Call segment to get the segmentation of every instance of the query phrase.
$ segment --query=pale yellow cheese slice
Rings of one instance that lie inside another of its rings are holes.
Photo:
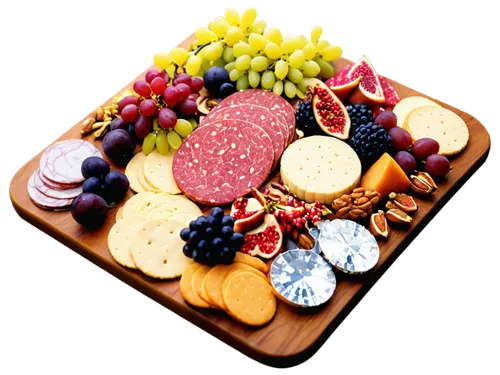
[[[130,252],[137,268],[147,275],[155,278],[164,279],[168,279],[180,277],[187,266],[193,263],[192,259],[187,257],[183,254],[182,249],[185,243],[180,237],[180,232],[185,226],[184,222],[176,220],[155,219],[146,222],[140,226],[135,235],[133,235],[130,244]]]
[[[135,193],[144,192],[146,189],[140,184],[139,180],[140,170],[142,167],[147,156],[141,151],[136,154],[129,162],[126,167],[125,172],[130,184],[130,187]]]
[[[139,169],[138,180],[139,184],[142,186],[145,191],[159,192],[159,190],[151,184],[149,182],[146,178],[144,172],[144,164],[142,164]]]
[[[351,147],[344,142],[333,137],[323,136],[313,136],[298,140],[290,145],[285,151],[281,160],[281,179],[298,198],[310,203],[318,201],[324,204],[331,204],[333,200],[344,194],[349,193],[359,184],[361,173],[361,164],[359,158]]]
[[[142,216],[134,216],[117,221],[111,229],[108,235],[108,248],[113,258],[121,265],[130,268],[137,269],[130,253],[130,239],[137,231],[140,225],[146,221],[146,218]]]
[[[123,207],[122,217],[128,217],[133,216],[136,212],[138,207],[142,205],[144,201],[147,201],[153,199],[159,195],[158,193],[144,191],[146,192],[141,192],[133,196],[129,199],[127,201]]]
[[[116,213],[115,218],[115,222],[119,221],[120,220],[123,218],[123,206],[121,207],[119,207]]]
[[[175,182],[172,171],[172,167],[174,152],[170,152],[166,155],[161,155],[156,149],[146,157],[144,165],[144,173],[146,180],[158,190],[171,194],[181,194],[180,190]]]
[[[173,200],[150,205],[140,213],[150,218],[157,217],[169,217],[176,214],[184,213],[192,215],[197,217],[202,215],[201,209],[194,203],[186,199],[176,199],[178,200]]]
[[[407,117],[414,109],[426,106],[438,106],[440,105],[427,98],[419,96],[414,96],[410,97],[403,98],[400,102],[399,101],[393,109],[393,111],[397,117],[397,126],[404,127],[404,124]]]
[[[446,156],[451,156],[460,153],[467,145],[469,137],[469,132],[466,124],[462,118],[455,113],[442,107],[429,107],[418,108],[411,112],[407,119],[406,126],[413,139],[416,140],[423,138],[431,138],[437,141],[440,145],[439,154]]]

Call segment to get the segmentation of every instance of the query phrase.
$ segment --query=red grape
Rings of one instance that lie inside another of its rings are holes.
[[[191,86],[192,80],[191,76],[189,74],[185,73],[181,73],[174,79],[173,84],[175,86],[181,83],[184,83],[188,85],[189,86]]]
[[[173,86],[169,86],[164,92],[163,94],[164,100],[167,105],[171,107],[175,106],[181,99],[180,93],[178,89],[177,88]]]
[[[383,111],[374,119],[374,124],[383,126],[387,131],[397,126],[397,116],[391,111]]]
[[[399,151],[394,155],[394,159],[397,163],[407,175],[411,174],[412,173],[416,170],[416,161],[415,159],[409,152],[405,151]]]
[[[121,113],[121,115],[123,120],[128,123],[132,123],[136,121],[139,116],[139,110],[136,104],[127,104],[123,109]]]
[[[425,161],[425,165],[424,167],[426,172],[430,174],[433,177],[437,178],[446,176],[449,172],[451,168],[450,162],[444,155],[434,154],[427,157]]]
[[[170,75],[169,77],[168,73],[165,73],[163,76],[164,81],[168,84],[170,81]]]
[[[174,128],[177,121],[177,117],[175,113],[170,109],[166,108],[162,108],[159,112],[158,117],[159,125],[166,129]]]
[[[433,139],[429,138],[422,138],[415,141],[411,151],[414,157],[419,160],[425,160],[429,156],[438,153],[440,147],[438,142]]]
[[[187,98],[191,93],[191,87],[184,83],[180,83],[175,86],[175,88],[179,91],[180,95],[180,99],[183,100]]]
[[[203,80],[201,78],[197,77],[193,77],[191,81],[191,91],[194,93],[198,93],[204,86]]]
[[[130,95],[131,96],[127,96],[121,99],[118,104],[118,112],[121,113],[124,107],[128,105],[129,104],[139,105],[140,101],[140,99],[134,96]]]
[[[162,95],[164,92],[167,86],[164,80],[160,77],[157,77],[153,79],[153,80],[150,84],[152,90],[155,95]]]
[[[140,139],[144,139],[151,131],[152,125],[152,119],[153,118],[142,115],[141,114],[136,121],[134,126],[134,130],[136,137]]]
[[[411,135],[405,130],[399,127],[394,127],[396,128],[391,128],[388,133],[392,141],[393,148],[397,151],[401,151],[406,150],[412,145],[413,141]]]
[[[187,99],[187,100],[191,100],[196,102],[196,101],[199,96],[199,94],[198,94],[192,93],[194,94],[190,94]]]
[[[151,69],[146,73],[145,78],[146,82],[150,84],[154,79],[158,77],[163,78],[163,73],[155,69]]]
[[[181,101],[176,107],[181,114],[188,116],[192,116],[196,114],[197,110],[197,106],[196,102],[188,99]]]
[[[149,84],[145,81],[141,80],[134,82],[133,86],[133,90],[139,95],[143,97],[150,97],[151,93],[151,88]]]
[[[152,99],[144,99],[140,104],[140,108],[141,114],[145,115],[146,116],[153,116],[155,115],[157,111],[156,102]]]

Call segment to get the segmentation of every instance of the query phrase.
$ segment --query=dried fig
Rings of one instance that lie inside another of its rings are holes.
[[[382,237],[387,238],[389,234],[389,227],[384,213],[381,209],[376,213],[372,214],[370,218],[369,229],[372,234],[377,238]]]
[[[412,222],[412,218],[407,214],[403,211],[397,208],[391,208],[393,209],[389,209],[385,215],[387,219],[388,220],[392,223],[397,224],[408,224]]]
[[[393,192],[389,194],[389,198],[396,208],[398,208],[411,215],[412,214],[418,211],[418,206],[413,198],[409,195],[402,193],[395,193]]]

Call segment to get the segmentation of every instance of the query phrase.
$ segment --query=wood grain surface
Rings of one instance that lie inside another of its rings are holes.
[[[465,151],[457,157],[452,159],[453,170],[447,179],[439,183],[438,189],[430,200],[416,200],[420,207],[409,230],[392,230],[389,240],[380,243],[380,259],[374,270],[364,276],[349,276],[336,272],[338,284],[333,298],[322,307],[313,309],[295,308],[280,302],[275,318],[266,326],[259,328],[250,328],[235,321],[223,312],[193,308],[185,303],[180,293],[178,280],[158,281],[150,278],[137,271],[127,269],[115,263],[107,248],[107,235],[114,222],[115,208],[110,210],[108,219],[101,229],[93,231],[85,230],[73,220],[69,212],[53,212],[40,209],[31,202],[27,192],[27,181],[39,164],[41,152],[20,169],[11,180],[10,197],[16,211],[25,220],[131,286],[245,354],[263,363],[277,367],[288,367],[301,363],[312,356],[393,262],[454,194],[482,164],[486,160],[490,146],[490,137],[482,124],[470,115],[431,98],[459,115],[467,124],[470,134],[470,141]],[[395,82],[391,81],[402,98],[422,94]],[[80,138],[80,122],[70,129],[57,140]],[[338,69],[351,62],[340,58],[334,66]],[[192,35],[180,45],[187,47],[192,39]],[[93,134],[84,138],[93,141]],[[101,140],[95,143],[101,149]],[[83,118],[93,115],[93,111]],[[422,265],[427,261],[422,258]]]

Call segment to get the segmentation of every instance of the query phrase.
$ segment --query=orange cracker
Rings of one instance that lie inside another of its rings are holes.
[[[181,277],[180,282],[180,290],[183,297],[188,303],[194,306],[204,308],[209,308],[210,306],[201,298],[199,296],[193,286],[192,280],[194,275],[198,269],[202,267],[202,265],[198,263],[192,263],[185,269]]]
[[[239,252],[236,252],[235,258],[233,259],[233,263],[241,263],[246,264],[264,273],[265,274],[267,274],[269,270],[268,266],[263,261],[258,258],[254,257],[250,255]]]
[[[206,265],[203,265],[197,269],[194,273],[191,281],[193,289],[199,298],[209,306],[207,307],[214,307],[209,303],[210,299],[208,297],[207,299],[203,298],[202,289],[203,280],[207,274],[211,269],[212,268]]]
[[[268,282],[254,273],[246,271],[238,271],[229,275],[226,279],[223,285],[223,298],[226,310],[234,319],[248,325],[255,326],[260,326],[266,324],[273,319],[277,308],[277,301]]]

